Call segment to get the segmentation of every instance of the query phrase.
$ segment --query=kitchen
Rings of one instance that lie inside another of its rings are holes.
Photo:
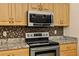
[[[70,15],[71,17],[71,9],[70,9],[73,5],[75,8],[75,4],[63,3],[57,4],[59,3],[7,3],[3,4],[5,3],[0,3],[0,39],[1,37],[0,42],[0,56],[37,56],[41,55],[52,56],[76,56],[78,55],[77,48],[78,50],[77,46],[78,42],[77,37],[69,35],[71,33],[69,32],[68,32],[70,28],[71,20]],[[47,51],[44,51],[45,49],[46,48]],[[43,48],[44,46],[45,48]],[[33,48],[33,52],[32,50]],[[41,49],[42,51],[40,51]],[[74,12],[75,14],[75,11]]]

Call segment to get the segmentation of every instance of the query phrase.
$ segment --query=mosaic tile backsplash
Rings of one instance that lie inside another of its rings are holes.
[[[39,28],[32,27],[18,26],[0,26],[0,38],[21,38],[25,38],[25,33],[30,32],[49,32],[50,36],[59,36],[63,35],[63,27],[51,27],[45,28],[41,28],[37,27]],[[3,32],[6,31],[7,35],[6,37],[4,35],[3,37]],[[57,30],[57,34],[54,34],[54,30]]]

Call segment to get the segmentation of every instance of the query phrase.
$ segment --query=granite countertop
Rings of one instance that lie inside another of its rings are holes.
[[[60,43],[58,44],[70,43],[77,43],[78,42],[76,37],[64,36],[52,36],[50,39],[50,41],[54,41]]]
[[[8,50],[22,48],[26,48],[30,46],[25,42],[25,38],[9,38],[7,39],[0,39],[0,50]],[[54,41],[60,43],[58,44],[71,43],[77,43],[78,42],[77,39],[78,38],[66,36],[53,36],[49,38],[51,40],[49,41]]]
[[[25,38],[9,38],[7,39],[0,39],[0,50],[8,50],[20,48],[26,48],[30,46],[26,43],[25,42]]]

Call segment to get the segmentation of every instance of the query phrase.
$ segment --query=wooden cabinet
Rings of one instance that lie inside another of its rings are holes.
[[[26,49],[18,49],[12,50],[0,51],[0,56],[29,56],[29,48],[24,48]]]
[[[61,51],[60,55],[63,56],[77,56],[76,50],[73,50],[69,51]]]
[[[54,10],[54,4],[50,3],[41,3],[41,6],[42,10],[47,11],[49,11],[53,12]]]
[[[9,6],[10,8],[9,4],[4,3],[6,4],[0,3],[0,25],[10,25],[9,20],[10,22],[10,11],[8,10],[10,10]]]
[[[63,56],[77,56],[77,44],[75,43],[71,43],[67,44],[61,44],[60,47],[60,55]]]
[[[25,25],[26,27],[27,23],[27,12],[28,8],[27,10],[27,4],[23,3],[25,4],[18,3],[14,4],[16,3],[10,3],[12,4],[5,3],[7,4],[2,3],[1,5],[0,3],[0,25]]]
[[[13,56],[29,56],[29,48],[25,48],[27,49],[18,49],[9,51],[9,53]]]
[[[28,15],[27,17],[27,11],[30,10],[34,10],[47,11],[52,11],[52,12],[54,16],[54,26],[68,26],[69,24],[69,4],[61,3],[31,3],[27,4],[23,3],[9,3],[9,4],[7,3],[3,4],[5,3],[0,3],[0,25],[22,25],[26,26],[27,24],[27,19]]]
[[[12,10],[13,16],[12,16],[14,19],[14,25],[27,25],[27,12],[28,8],[27,10],[27,4],[23,3],[24,4],[20,3],[15,3],[17,4],[12,4],[13,8]]]
[[[47,11],[53,11],[53,7],[54,7],[52,3],[30,3],[29,6],[29,10],[34,10]]]
[[[40,7],[41,9],[40,3],[29,3],[28,6],[28,10],[40,10]]]
[[[69,24],[69,4],[61,3],[55,3],[54,6],[54,25],[57,26],[68,26]]]

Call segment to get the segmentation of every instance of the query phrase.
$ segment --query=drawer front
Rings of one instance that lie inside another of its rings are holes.
[[[28,48],[26,49],[22,49],[12,50],[11,52],[12,56],[29,56],[29,49]]]
[[[76,50],[72,50],[70,51],[62,51],[60,52],[60,56],[77,56],[77,51]]]
[[[25,48],[27,49],[22,49],[10,50],[4,51],[0,51],[0,56],[29,56],[29,48]]]
[[[25,49],[27,50],[22,50],[16,51],[13,53],[15,57],[16,56],[29,56],[29,50]]]
[[[10,56],[12,55],[8,52],[10,51],[0,51],[0,56]]]
[[[70,43],[72,44],[64,44],[60,45],[60,51],[67,50],[76,50],[77,48],[75,43]]]

